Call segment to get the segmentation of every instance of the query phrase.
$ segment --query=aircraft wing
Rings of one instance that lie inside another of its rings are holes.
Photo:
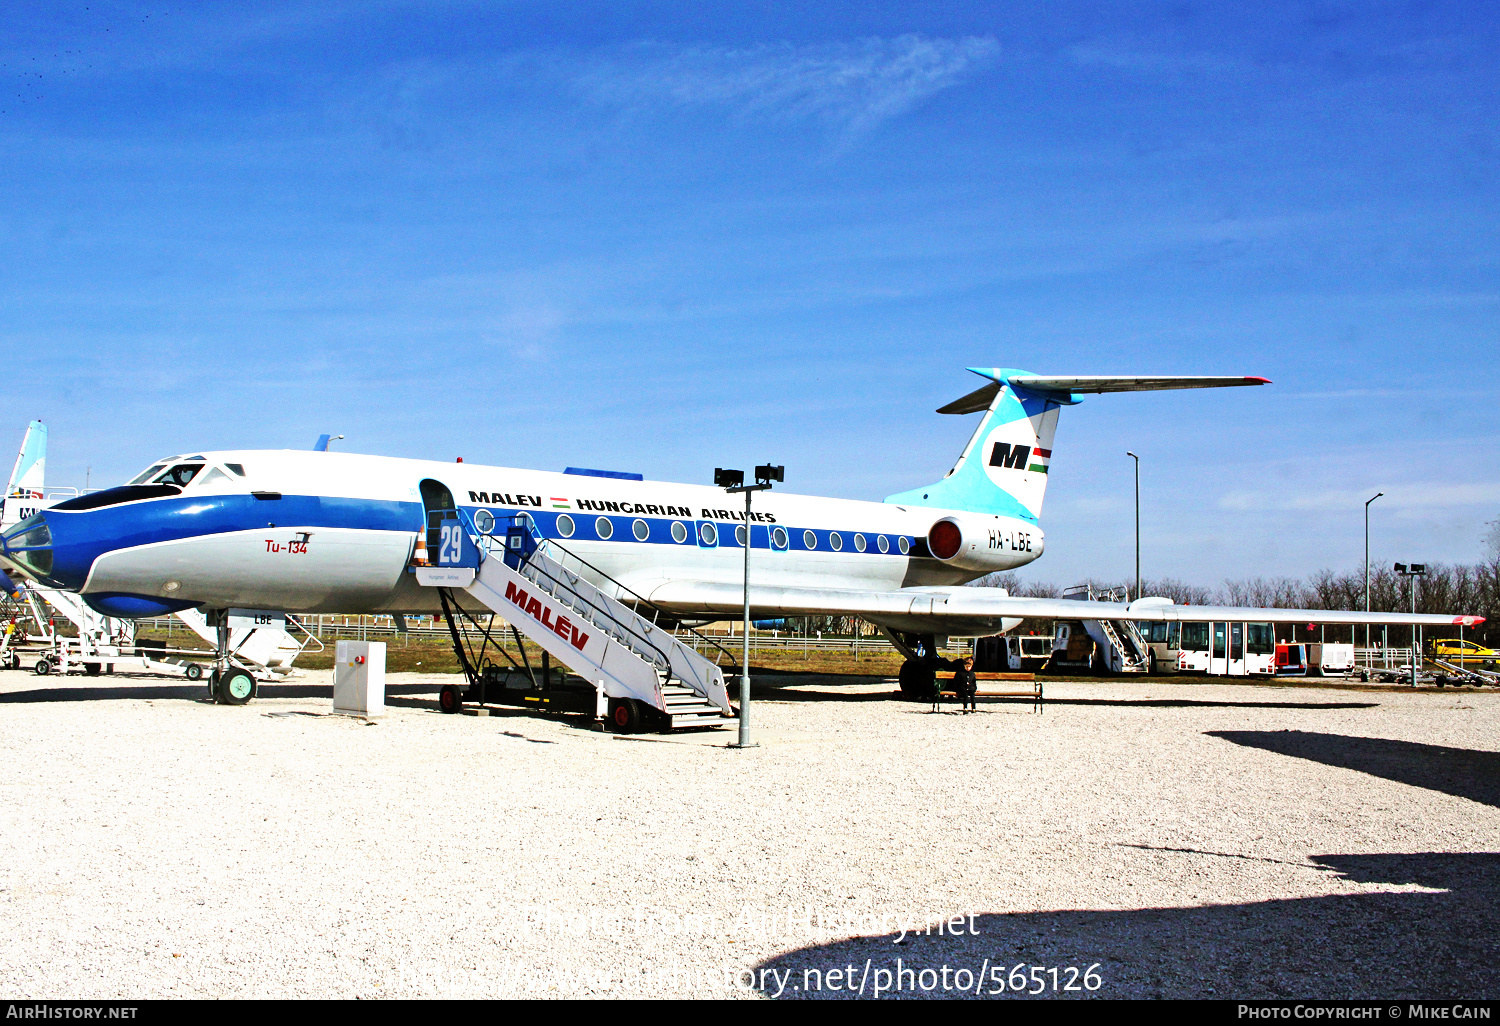
[[[1469,615],[1178,605],[1152,597],[1128,603],[1008,596],[995,589],[963,587],[917,588],[877,591],[758,586],[751,583],[750,602],[754,617],[814,615],[854,615],[904,630],[956,634],[1003,629],[1003,622],[1024,618],[1156,621],[1235,621],[1297,623],[1450,626],[1483,623],[1484,617]],[[743,609],[742,585],[675,581],[663,581],[634,588],[659,606],[686,614],[736,615]]]

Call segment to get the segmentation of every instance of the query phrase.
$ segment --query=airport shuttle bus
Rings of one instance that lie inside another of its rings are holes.
[[[1175,664],[1178,672],[1225,676],[1276,675],[1274,624],[1255,622],[1219,621],[1188,621],[1180,623],[1180,635]]]

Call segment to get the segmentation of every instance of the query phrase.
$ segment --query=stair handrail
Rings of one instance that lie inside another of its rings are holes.
[[[532,528],[540,547],[555,548],[597,574],[602,578],[629,595],[635,603],[646,606],[658,615],[678,620],[680,628],[732,660],[738,657],[708,636],[700,633],[696,629],[683,625],[677,616],[630,588],[556,540],[543,537],[535,531],[533,523]]]
[[[600,578],[627,594],[638,604],[651,609],[655,614],[673,617],[671,613],[616,579],[580,555],[553,539],[541,535],[533,518],[522,512],[507,518],[511,524],[523,527],[537,544],[537,549],[555,560],[564,573],[572,573],[562,560],[558,560],[551,554],[554,549],[597,574]],[[718,704],[707,681],[696,682],[676,669],[670,657],[647,638],[650,645],[663,655],[670,677],[684,684],[712,704]],[[694,636],[717,649],[721,654],[733,659],[733,655],[716,642],[690,628],[685,628]],[[700,658],[706,659],[677,637],[657,627],[672,643]],[[486,556],[495,539],[491,536],[484,536],[487,540],[484,547]],[[644,622],[638,608],[631,612]],[[723,672],[716,661],[713,666]],[[616,602],[621,599],[612,597]]]
[[[596,613],[655,652],[660,658],[661,666],[670,678],[677,677],[673,669],[670,655],[654,642],[617,617],[608,609],[600,606],[579,591],[569,582],[559,579],[538,563],[527,558],[525,562],[527,566],[556,585],[565,588],[574,598],[586,605]],[[495,555],[490,549],[496,540],[493,536],[481,534],[464,511],[458,510],[458,514],[483,542],[478,547],[482,560]],[[534,526],[529,517],[522,521],[522,515],[510,518],[514,522],[519,522],[537,537]],[[503,552],[504,541],[500,538],[500,544]]]
[[[316,652],[323,652],[327,648],[322,641],[311,631],[291,614],[286,614],[286,621],[289,626],[295,627],[305,635],[307,640],[299,643],[299,654],[306,650],[308,643],[315,643],[317,647]],[[287,630],[287,636],[295,638],[291,631]]]

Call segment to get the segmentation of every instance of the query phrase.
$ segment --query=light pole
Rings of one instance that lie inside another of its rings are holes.
[[[1408,578],[1409,584],[1411,613],[1415,616],[1416,608],[1416,578],[1426,575],[1425,564],[1402,564],[1398,563],[1393,565],[1393,569],[1398,575]],[[1420,646],[1417,623],[1413,622],[1411,629],[1412,658],[1411,682],[1413,687],[1417,686],[1418,667],[1420,656]]]
[[[764,465],[755,467],[756,485],[744,485],[744,471],[715,468],[714,485],[722,487],[730,494],[743,493],[745,497],[743,584],[743,636],[738,741],[734,747],[745,748],[754,746],[749,739],[750,673],[750,608],[748,588],[749,555],[753,538],[751,524],[751,496],[756,491],[771,489],[773,482],[784,482],[784,467]]]
[[[1135,599],[1141,598],[1140,530],[1140,493],[1139,456],[1128,450],[1126,454],[1134,459],[1135,485]]]
[[[1365,581],[1365,601],[1367,616],[1370,610],[1369,559],[1369,505],[1384,494],[1381,492],[1370,498],[1365,504],[1365,559],[1364,571]],[[1371,639],[1370,632],[1370,625],[1367,621],[1367,634],[1366,645],[1368,662]]]

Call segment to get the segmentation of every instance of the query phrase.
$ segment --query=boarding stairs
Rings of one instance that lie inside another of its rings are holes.
[[[1146,673],[1150,671],[1149,650],[1138,630],[1131,621],[1083,620],[1082,624],[1087,633],[1100,647],[1104,668],[1111,673]],[[1064,591],[1063,598],[1073,600],[1119,602],[1124,601],[1125,596],[1114,592],[1095,593],[1091,586],[1084,585]]]
[[[445,510],[437,567],[414,567],[419,584],[465,592],[590,684],[603,699],[638,701],[664,715],[672,729],[724,725],[734,714],[720,667],[564,563],[571,554],[538,534],[528,518],[514,517],[503,535],[480,533],[463,510]]]
[[[1117,673],[1144,673],[1149,671],[1149,658],[1145,646],[1138,633],[1129,621],[1083,621],[1091,636],[1104,647],[1109,671]]]

